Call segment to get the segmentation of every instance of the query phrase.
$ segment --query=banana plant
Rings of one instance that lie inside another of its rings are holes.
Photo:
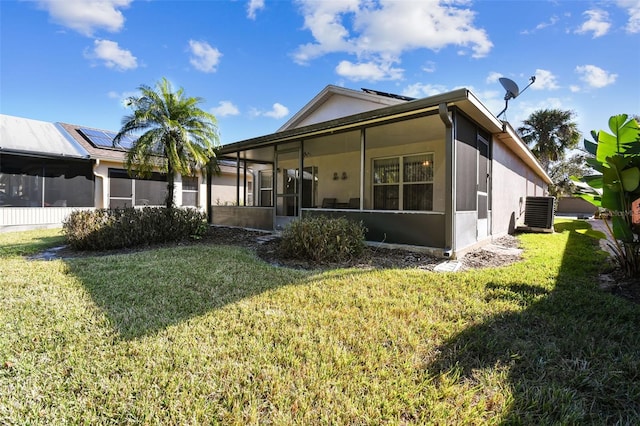
[[[636,276],[640,275],[640,224],[634,222],[632,207],[640,197],[640,128],[637,121],[625,114],[610,117],[608,124],[611,134],[603,130],[590,132],[594,141],[584,140],[585,149],[593,156],[586,161],[597,173],[580,179],[594,190],[577,194],[599,207],[606,210],[611,214],[611,226],[605,217],[604,222],[614,243],[613,248],[617,259],[627,276]]]

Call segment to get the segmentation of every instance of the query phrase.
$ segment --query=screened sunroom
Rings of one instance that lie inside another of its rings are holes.
[[[549,179],[526,147],[508,124],[498,120],[465,88],[453,92],[287,129],[268,135],[223,146],[220,155],[225,164],[235,164],[235,176],[213,177],[208,188],[211,200],[217,200],[222,192],[230,197],[224,204],[211,203],[209,209],[211,224],[278,231],[294,219],[311,215],[339,216],[362,222],[367,229],[366,239],[371,242],[416,247],[444,256],[455,256],[456,252],[490,240],[494,235],[507,233],[510,220],[520,220],[519,202],[528,195],[543,195]],[[508,179],[514,187],[505,187],[499,181],[498,200],[494,197],[495,172],[499,179]],[[499,164],[494,161],[494,152],[501,159]],[[233,192],[227,184],[234,181]],[[502,209],[495,213],[494,204]]]
[[[318,214],[341,216],[364,222],[369,230],[367,238],[376,241],[434,247],[444,247],[445,184],[445,127],[438,115],[432,114],[415,118],[356,129],[317,135],[241,150],[224,157],[226,165],[232,161],[237,164],[236,191],[232,199],[225,199],[225,205],[212,204],[212,220],[213,224],[239,226],[270,230],[282,229],[289,221],[305,215]],[[212,200],[218,200],[221,193],[230,194],[223,181],[229,182],[229,176],[212,178]],[[431,232],[416,233],[415,226]]]

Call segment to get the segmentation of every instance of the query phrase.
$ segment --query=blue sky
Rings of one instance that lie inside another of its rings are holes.
[[[512,79],[523,89],[534,74],[537,82],[510,103],[505,116],[515,128],[535,109],[558,108],[575,111],[579,128],[587,138],[590,130],[606,128],[609,116],[621,113],[640,114],[640,0],[598,1],[405,1],[401,0],[283,1],[50,0],[30,1],[0,0],[0,113],[53,122],[59,121],[118,131],[123,116],[128,113],[122,102],[142,84],[152,86],[164,76],[188,95],[205,98],[200,107],[217,115],[222,144],[273,133],[329,83],[354,89],[369,88],[419,98],[463,87],[470,88],[496,116],[504,107],[504,91],[497,79],[502,76]]]

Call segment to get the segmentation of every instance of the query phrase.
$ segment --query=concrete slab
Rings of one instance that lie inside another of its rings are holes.
[[[439,264],[434,267],[434,271],[437,272],[457,272],[460,268],[462,265],[462,263],[458,261],[454,260],[449,260],[451,261],[446,261]]]
[[[495,244],[489,244],[482,247],[482,250],[496,254],[500,255],[511,256],[520,256],[523,250],[518,248],[513,248]]]

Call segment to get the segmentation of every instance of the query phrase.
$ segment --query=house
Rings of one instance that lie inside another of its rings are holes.
[[[526,196],[544,196],[551,180],[509,123],[501,121],[492,114],[470,90],[464,88],[421,99],[415,99],[369,90],[357,91],[330,85],[326,87],[275,133],[225,145],[221,148],[220,157],[228,164],[236,164],[236,198],[226,205],[211,205],[209,213],[213,224],[272,230],[281,229],[293,219],[313,215],[340,216],[363,222],[368,230],[367,241],[417,248],[446,257],[453,257],[513,231],[524,219]],[[208,189],[216,196],[216,177]]]
[[[74,210],[79,209],[164,206],[167,192],[166,175],[157,172],[146,178],[130,177],[124,166],[126,150],[134,140],[124,139],[123,146],[113,147],[112,142],[115,132],[64,123],[51,123],[4,115],[0,115],[0,231],[19,230],[40,227],[60,227],[64,219]],[[206,178],[201,174],[194,176],[177,176],[175,184],[175,202],[177,206],[187,206],[205,211],[207,203],[206,188]],[[223,173],[230,168],[225,165],[221,165]]]
[[[17,230],[36,226],[41,227],[59,225],[70,212],[77,208],[89,208],[93,206],[94,192],[94,176],[92,170],[92,162],[87,152],[80,146],[65,136],[61,128],[57,124],[3,115],[0,115],[0,230]]]

